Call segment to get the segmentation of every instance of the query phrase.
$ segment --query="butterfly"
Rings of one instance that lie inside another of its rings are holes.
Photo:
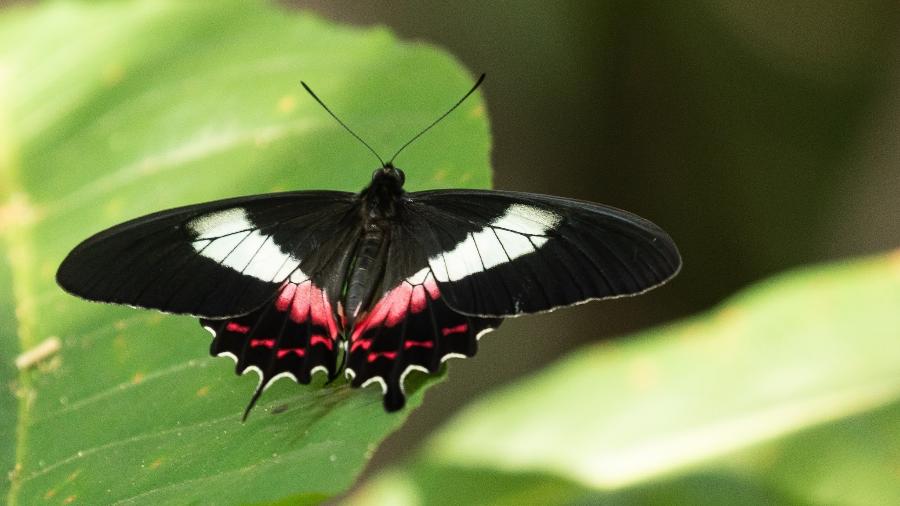
[[[343,371],[353,388],[379,383],[386,411],[397,411],[405,405],[404,381],[411,371],[435,373],[448,358],[475,356],[479,338],[498,327],[504,318],[547,311],[592,300],[640,294],[667,281],[680,270],[681,260],[675,243],[660,227],[634,214],[603,205],[568,198],[519,192],[458,189],[405,192],[405,173],[392,162],[403,149],[461,104],[481,83],[485,76],[444,115],[412,138],[387,163],[331,111],[304,82],[303,86],[324,109],[380,159],[369,184],[359,193],[335,191],[298,191],[239,197],[171,209],[140,217],[97,233],[74,248],[59,267],[56,280],[63,289],[82,298],[194,316],[212,334],[211,355],[232,357],[239,375],[254,370],[261,379],[244,413],[245,419],[265,389],[282,377],[307,385],[316,372],[325,373],[331,382]]]

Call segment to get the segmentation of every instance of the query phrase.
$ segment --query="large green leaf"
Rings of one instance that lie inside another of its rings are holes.
[[[610,343],[585,348],[535,376],[480,399],[444,427],[408,467],[396,469],[364,488],[351,503],[447,503],[477,501],[490,504],[520,504],[527,497],[545,503],[606,501],[615,504],[752,504],[769,503],[854,504],[900,504],[900,486],[896,480],[900,451],[900,252],[880,258],[810,269],[758,284],[706,315]]]
[[[42,500],[83,503],[197,501],[220,504],[283,499],[319,501],[348,487],[376,446],[406,415],[383,413],[378,388],[352,392],[346,384],[304,387],[282,381],[270,389],[245,425],[239,417],[257,378],[235,378],[231,361],[207,358],[208,335],[191,319],[84,302],[63,294],[52,281],[57,264],[77,242],[104,227],[157,209],[234,195],[307,188],[359,190],[378,163],[298,87],[303,78],[373,146],[387,155],[442,112],[472,84],[472,78],[450,57],[426,45],[400,43],[386,29],[350,29],[259,2],[193,2],[148,0],[123,2],[62,2],[10,8],[0,12],[0,255],[0,470],[0,503],[33,504]],[[407,172],[410,189],[440,186],[489,186],[489,135],[480,98],[474,98],[397,160]],[[12,366],[14,357],[53,336],[63,344],[60,353],[21,373]],[[411,408],[421,403],[421,387],[411,399]]]

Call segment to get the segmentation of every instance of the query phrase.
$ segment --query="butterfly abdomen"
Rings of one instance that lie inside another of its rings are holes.
[[[383,262],[379,261],[384,254],[386,247],[386,232],[380,227],[374,224],[367,224],[360,240],[354,262],[352,262],[347,277],[347,287],[344,298],[344,306],[346,310],[346,318],[345,327],[350,329],[362,310],[372,298],[374,289],[383,274]]]

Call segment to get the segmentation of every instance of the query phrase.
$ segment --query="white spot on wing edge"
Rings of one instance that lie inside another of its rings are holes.
[[[380,376],[375,376],[365,381],[361,386],[361,388],[365,388],[369,385],[376,382],[380,384],[382,389],[382,395],[386,395],[388,390],[387,384],[384,379]]]
[[[263,391],[267,390],[272,384],[281,379],[288,378],[299,384],[300,383],[297,377],[292,372],[286,371],[273,376],[263,388]],[[261,384],[262,378],[262,371],[256,366],[249,366],[239,373],[242,376],[251,371],[256,372],[259,377],[260,381],[257,387],[258,389]],[[233,360],[237,364],[239,360],[236,355],[227,351],[217,353],[216,357],[227,357]],[[324,366],[320,365],[312,368],[310,372],[311,376],[321,372],[328,375],[328,369]]]
[[[216,337],[217,334],[215,330],[211,327],[207,326],[203,326],[204,329],[211,333],[213,337]],[[219,356],[221,356],[220,354]]]
[[[456,353],[449,353],[441,357],[440,362],[442,363],[453,358],[461,358],[463,359],[468,358],[467,356],[462,354]]]
[[[251,365],[244,369],[240,374],[242,376],[246,374],[251,371],[256,373],[258,376],[258,383],[256,389],[258,390],[262,386],[263,378],[263,373],[261,369],[255,365]]]
[[[476,340],[480,340],[484,335],[493,331],[497,329],[489,327],[479,331],[476,335]]]
[[[263,391],[265,391],[277,381],[284,378],[291,378],[294,382],[299,383],[298,379],[296,377],[293,373],[289,372],[283,372],[274,376],[267,382],[263,388]]]
[[[230,352],[226,351],[222,352],[221,352],[216,355],[218,357],[227,357],[232,359],[237,365],[238,361],[238,357],[234,354]]]
[[[351,368],[347,367],[344,372],[345,378],[352,381],[354,379],[355,379],[356,375],[355,371]]]
[[[417,371],[422,372],[428,374],[429,372],[425,367],[413,364],[409,364],[403,372],[400,377],[399,383],[400,389],[405,398],[406,394],[405,389],[405,381],[406,377],[409,373],[413,371]]]

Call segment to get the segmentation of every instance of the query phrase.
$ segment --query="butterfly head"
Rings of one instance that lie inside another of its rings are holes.
[[[375,170],[372,175],[372,185],[394,188],[398,190],[401,189],[405,182],[405,173],[400,169],[395,167],[390,162],[380,168]]]

